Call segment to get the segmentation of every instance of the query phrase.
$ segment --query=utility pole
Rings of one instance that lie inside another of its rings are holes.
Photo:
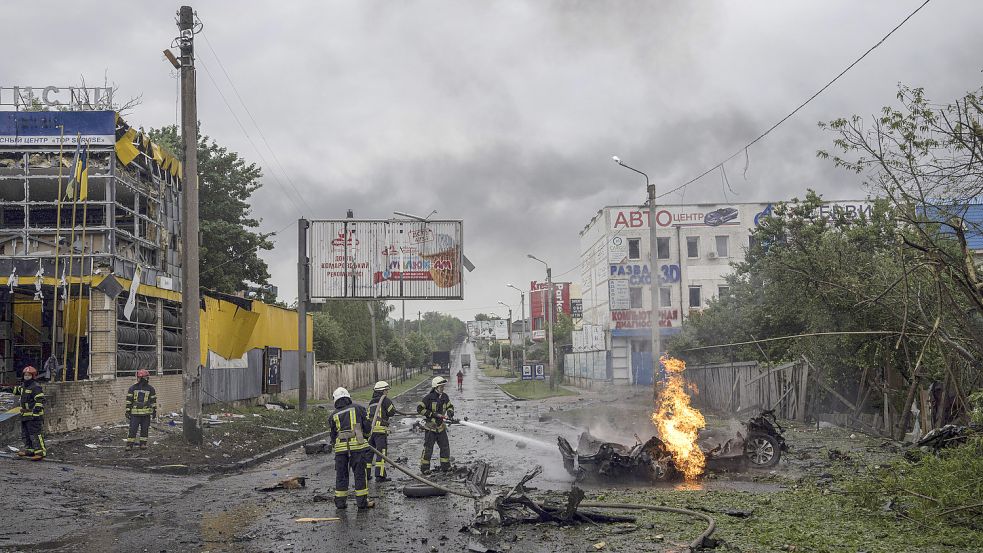
[[[178,25],[179,29],[182,123],[182,133],[184,153],[182,212],[182,326],[184,407],[183,414],[183,436],[189,443],[199,445],[203,443],[201,420],[202,411],[200,346],[199,237],[197,151],[198,139],[195,71],[194,56],[194,12],[190,6],[181,6],[179,13]]]
[[[418,311],[418,335],[419,333],[422,337],[422,311]]]
[[[524,291],[511,284],[507,284],[507,286],[514,289],[520,293],[520,299],[522,322],[523,325],[522,330],[522,336],[521,340],[522,344],[521,349],[521,361],[524,366],[526,362],[526,335],[527,333],[525,311],[525,303],[524,301],[525,295]]]
[[[551,272],[551,268],[547,266],[547,281],[549,293],[549,297],[547,310],[548,318],[548,328],[547,326],[549,354],[548,356],[550,371],[550,389],[555,388],[557,379],[554,356],[554,334],[553,329],[555,317],[554,307],[555,305],[555,294],[552,281]]]
[[[306,319],[309,292],[308,287],[308,270],[309,258],[307,254],[307,237],[310,224],[308,220],[301,218],[298,222],[298,302],[297,306],[298,324],[298,406],[301,411],[307,411],[307,364],[308,360],[307,345],[308,339]]]

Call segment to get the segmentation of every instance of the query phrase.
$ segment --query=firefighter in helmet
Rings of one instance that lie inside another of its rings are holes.
[[[25,448],[17,453],[21,457],[29,458],[33,461],[42,461],[46,456],[46,448],[43,436],[43,424],[45,397],[41,386],[37,379],[38,371],[32,366],[26,366],[21,373],[22,384],[11,387],[1,387],[0,391],[12,393],[20,397],[21,432]]]
[[[365,436],[371,434],[371,423],[363,406],[354,404],[347,389],[339,386],[333,393],[335,411],[331,416],[329,424],[331,442],[334,448],[336,473],[335,504],[337,509],[345,509],[347,500],[349,485],[349,471],[354,477],[356,503],[359,509],[367,509],[376,506],[368,497],[367,470],[367,442]]]
[[[137,441],[137,435],[139,431],[139,446],[142,450],[147,449],[149,429],[151,418],[156,418],[157,414],[156,398],[156,392],[153,386],[149,384],[150,372],[145,369],[140,369],[136,375],[138,381],[127,390],[125,414],[129,424],[129,433],[126,442],[126,450],[130,452]]]
[[[371,436],[369,440],[369,444],[384,455],[387,453],[390,420],[397,412],[395,406],[388,396],[390,385],[385,381],[379,381],[374,385],[372,398],[369,403],[368,415],[372,423]],[[369,463],[368,479],[372,479],[372,469],[374,468],[375,476],[378,482],[386,482],[390,480],[386,472],[385,459],[376,454],[373,462]],[[373,454],[370,449],[368,457],[370,461]]]
[[[421,473],[428,474],[430,470],[431,459],[435,443],[439,446],[440,471],[450,470],[450,448],[447,433],[446,421],[454,419],[454,408],[448,396],[444,391],[444,387],[447,382],[445,378],[438,376],[432,379],[430,392],[423,398],[417,407],[417,412],[423,416],[425,433],[424,448],[420,463]]]

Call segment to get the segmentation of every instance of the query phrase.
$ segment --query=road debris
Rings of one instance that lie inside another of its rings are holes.
[[[276,484],[271,486],[256,488],[256,491],[267,492],[281,490],[292,490],[304,488],[306,487],[306,483],[307,477],[299,476],[294,476],[280,481]]]
[[[299,430],[279,427],[270,426],[262,425],[258,425],[259,428],[269,429],[272,430],[288,432],[297,433],[299,432]]]
[[[301,518],[294,519],[294,522],[301,523],[307,523],[330,522],[335,522],[340,521],[340,517],[303,517]]]

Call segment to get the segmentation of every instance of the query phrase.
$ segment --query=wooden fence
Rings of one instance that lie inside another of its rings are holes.
[[[686,367],[685,375],[688,383],[697,387],[693,402],[697,407],[724,413],[742,413],[756,410],[775,409],[777,417],[805,421],[807,414],[807,399],[810,365],[802,361],[775,366],[761,366],[755,362],[733,363]]]

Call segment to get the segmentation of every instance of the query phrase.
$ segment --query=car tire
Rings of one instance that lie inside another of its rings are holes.
[[[777,465],[781,457],[781,448],[779,443],[774,437],[764,433],[752,432],[748,436],[745,442],[745,455],[751,467],[764,469],[773,467]]]

